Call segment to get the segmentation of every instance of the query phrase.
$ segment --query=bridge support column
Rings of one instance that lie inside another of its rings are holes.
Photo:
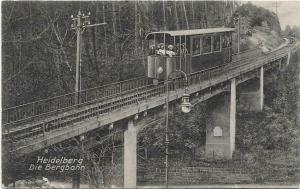
[[[208,119],[206,125],[206,147],[205,151],[206,157],[210,158],[221,159],[231,159],[235,146],[236,121],[236,80],[232,78],[231,83],[231,88],[230,93],[226,93],[225,96],[220,97],[212,108]]]
[[[129,120],[128,123],[128,127],[126,131],[124,133],[124,188],[136,188],[137,178],[137,132],[138,134],[137,129],[134,125],[133,120]]]
[[[259,79],[254,79],[246,82],[242,84],[240,92],[238,99],[239,109],[243,111],[261,111],[263,110],[264,98],[264,89],[263,91],[264,83],[264,72],[263,67],[260,68]]]
[[[291,56],[291,48],[289,48],[289,50],[287,60],[287,65],[289,65]]]
[[[75,189],[80,189],[80,172],[77,172],[77,174],[76,172],[74,176],[73,174],[72,181],[72,188]]]
[[[283,59],[281,58],[279,61],[279,71],[280,71],[284,70],[281,68],[283,67],[282,63]]]

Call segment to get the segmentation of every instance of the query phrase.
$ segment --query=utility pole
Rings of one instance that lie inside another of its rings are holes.
[[[237,34],[238,36],[237,35],[238,41],[238,50],[237,50],[239,55],[240,51],[240,17],[238,14],[238,16],[234,18],[235,23],[237,26]]]
[[[166,18],[165,5],[165,0],[162,1],[163,5],[163,21],[164,29],[166,32],[167,28]]]
[[[238,54],[240,54],[240,18],[239,16],[237,22],[238,20]]]
[[[76,31],[77,37],[77,42],[76,61],[76,69],[75,88],[75,104],[79,104],[80,102],[79,98],[79,94],[81,90],[81,40],[82,34],[85,30],[85,29],[89,27],[93,27],[107,24],[104,22],[105,23],[94,24],[90,24],[90,22],[89,18],[91,14],[89,11],[88,15],[82,14],[80,10],[79,10],[77,15],[75,18],[72,14],[71,17],[73,24],[71,24],[71,29],[73,29]]]
[[[182,1],[183,8],[185,17],[186,25],[187,28],[185,29],[189,30],[190,29],[188,20],[187,13],[184,1]],[[185,41],[185,43],[186,43],[186,42]]]

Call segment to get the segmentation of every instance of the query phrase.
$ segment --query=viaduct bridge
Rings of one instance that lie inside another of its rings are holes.
[[[124,140],[124,187],[135,187],[137,171],[137,138],[138,130],[163,114],[166,101],[166,86],[163,81],[155,85],[145,78],[134,79],[86,90],[79,92],[79,104],[75,99],[76,94],[72,93],[48,99],[38,101],[2,110],[2,134],[4,151],[5,155],[13,154],[17,156],[22,156],[81,135],[99,128],[103,128],[118,121],[122,121],[127,126],[123,128]],[[229,64],[198,72],[188,75],[188,88],[192,104],[201,103],[220,93],[227,93],[226,98],[219,102],[215,108],[209,112],[210,118],[207,122],[206,129],[206,153],[207,157],[215,156],[226,159],[231,159],[235,148],[236,110],[237,99],[245,110],[258,111],[263,110],[263,96],[264,74],[274,68],[279,68],[290,61],[290,46],[286,44],[277,49],[265,54],[257,50],[251,50],[233,56],[233,61]],[[174,104],[178,103],[185,91],[184,78],[173,78],[173,82],[169,86],[170,93],[169,102]],[[244,84],[237,91],[237,87],[248,80],[252,81],[250,87]],[[87,139],[87,143],[93,144],[93,138]]]

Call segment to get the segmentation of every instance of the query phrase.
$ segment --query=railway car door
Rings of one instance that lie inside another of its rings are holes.
[[[148,66],[147,71],[147,76],[154,79],[155,84],[155,80],[163,80],[167,79],[168,75],[176,69],[176,66],[178,58],[176,55],[174,47],[175,41],[176,39],[168,34],[164,33],[154,33],[148,41],[149,41],[149,54],[147,60],[148,60],[147,65]]]
[[[191,66],[190,61],[191,63],[191,58],[190,51],[191,53],[190,44],[190,37],[185,35],[183,36],[179,36],[179,42],[176,46],[178,49],[179,61],[177,64],[176,69],[181,70],[188,74],[191,72]]]
[[[222,32],[221,39],[221,45],[222,49],[221,49],[223,57],[224,62],[227,63],[231,62],[232,60],[232,33],[230,32],[224,32],[223,34]]]

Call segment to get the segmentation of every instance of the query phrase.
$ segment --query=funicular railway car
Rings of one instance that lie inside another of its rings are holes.
[[[147,34],[146,39],[149,45],[149,54],[147,58],[147,76],[154,79],[161,80],[167,79],[168,75],[175,70],[181,70],[188,74],[207,69],[231,62],[232,58],[232,33],[236,30],[233,28],[211,28],[207,29],[182,30],[172,31],[164,31],[154,32]]]

